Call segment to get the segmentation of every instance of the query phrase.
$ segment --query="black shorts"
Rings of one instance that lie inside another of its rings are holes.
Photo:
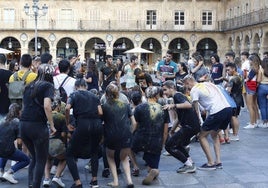
[[[209,131],[213,130],[216,131],[221,130],[225,130],[230,122],[232,115],[232,108],[230,107],[226,108],[224,108],[224,109],[220,111],[215,114],[209,115],[205,120],[201,128],[202,131]]]
[[[240,114],[241,108],[242,107],[238,106],[237,107],[232,109],[232,116],[235,116],[236,117]]]

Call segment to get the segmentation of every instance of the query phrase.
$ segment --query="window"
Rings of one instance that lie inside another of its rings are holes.
[[[212,12],[210,11],[203,11],[202,16],[202,25],[212,25]]]
[[[156,25],[156,10],[148,10],[147,13],[146,24],[149,25]]]
[[[175,11],[174,19],[175,25],[184,25],[185,23],[185,16],[184,11]]]
[[[15,19],[15,10],[10,8],[5,8],[4,11],[3,19],[5,23],[14,23]]]
[[[119,10],[118,12],[118,16],[120,21],[128,21],[128,10]]]
[[[60,14],[60,16],[61,20],[73,20],[73,13],[72,9],[61,9]]]

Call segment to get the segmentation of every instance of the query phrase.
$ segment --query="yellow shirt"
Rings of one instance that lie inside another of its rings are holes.
[[[25,81],[26,81],[26,84],[28,84],[35,80],[37,76],[37,74],[33,72],[30,72],[27,77]],[[24,70],[19,70],[18,72],[18,76],[21,80],[26,71]],[[15,74],[11,75],[9,79],[9,83],[14,82],[14,75]]]

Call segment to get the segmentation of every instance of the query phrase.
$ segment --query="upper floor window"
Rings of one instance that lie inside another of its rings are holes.
[[[156,14],[156,10],[147,10],[146,24],[149,25],[156,25],[156,18],[157,20]]]
[[[203,11],[202,14],[202,25],[212,25],[212,11]]]
[[[8,23],[16,21],[15,20],[15,10],[11,8],[6,8],[4,9],[3,18],[4,22],[8,22]]]
[[[63,20],[69,20],[67,21],[72,20],[74,19],[73,14],[73,10],[71,9],[61,9],[60,12],[60,19]]]
[[[185,23],[185,15],[184,11],[175,11],[174,19],[175,25],[184,25]]]
[[[128,21],[128,10],[119,10],[118,12],[118,16],[120,21]]]

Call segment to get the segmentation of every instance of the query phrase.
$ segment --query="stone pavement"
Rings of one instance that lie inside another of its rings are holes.
[[[268,141],[268,129],[258,128],[250,130],[242,129],[248,121],[248,111],[242,110],[240,117],[240,141],[227,144],[221,146],[223,169],[218,169],[214,171],[202,171],[198,170],[193,174],[177,174],[176,169],[182,165],[182,164],[170,156],[161,155],[160,168],[160,174],[158,179],[154,181],[151,187],[160,188],[168,187],[173,188],[181,187],[182,188],[261,188],[268,188],[268,149],[267,145]],[[27,169],[23,169],[16,174],[16,178],[20,181],[18,185],[12,185],[6,182],[0,182],[0,188],[27,188]],[[197,166],[199,166],[206,162],[206,159],[199,143],[196,142],[191,144],[191,155]],[[79,160],[78,164],[81,178],[83,183],[83,187],[89,187],[89,182],[92,176],[83,168],[87,161],[88,160]],[[141,184],[141,183],[146,173],[145,167],[140,154],[139,163],[142,169],[140,177],[133,177],[133,181],[136,187],[148,187]],[[101,159],[100,164],[98,179],[100,187],[108,187],[107,183],[112,181],[111,175],[109,178],[100,177],[103,167]],[[73,182],[68,170],[66,168],[62,179],[68,188],[72,185]],[[124,179],[124,175],[119,175],[120,185],[123,188],[126,184]],[[53,184],[51,187],[55,187]]]

